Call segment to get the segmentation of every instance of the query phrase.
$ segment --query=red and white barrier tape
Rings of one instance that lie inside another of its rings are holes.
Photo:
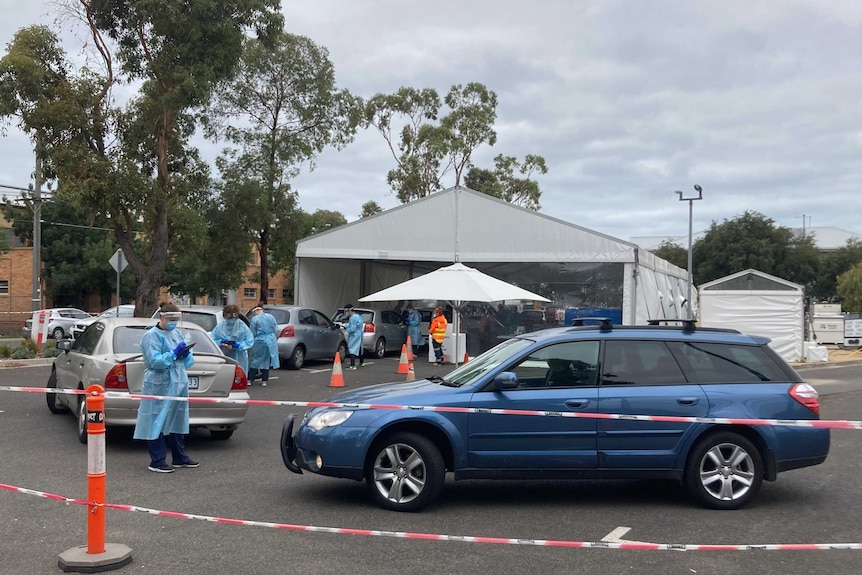
[[[339,528],[233,519],[185,513],[165,511],[130,505],[105,503],[104,508],[144,513],[166,517],[197,520],[225,524],[273,528],[285,530],[335,534],[386,537],[470,543],[578,548],[592,548],[638,550],[713,551],[738,551],[759,550],[782,551],[845,550],[862,550],[862,543],[824,543],[723,545],[711,544],[706,545],[694,544],[664,544],[637,542],[574,541],[487,537],[483,536],[468,536],[362,529]],[[67,503],[90,506],[91,502],[4,484],[0,483],[0,488],[19,493],[36,496]]]
[[[502,409],[430,406],[416,406],[392,404],[370,404],[265,400],[219,398],[163,396],[112,392],[104,392],[105,398],[148,399],[182,401],[200,403],[220,403],[277,406],[300,407],[319,407],[357,409],[373,409],[462,413],[556,417],[620,420],[723,424],[728,425],[759,425],[862,430],[862,421],[842,420],[792,420],[698,417],[620,414]],[[82,390],[61,390],[50,388],[0,386],[0,391],[14,391],[44,393],[59,393],[81,395],[87,394]]]

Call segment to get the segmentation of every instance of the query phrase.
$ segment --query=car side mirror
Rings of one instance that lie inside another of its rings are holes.
[[[59,340],[56,344],[56,348],[61,350],[66,353],[70,352],[71,346],[71,341],[67,339]]]
[[[517,376],[514,372],[503,371],[494,378],[494,383],[497,390],[501,391],[517,389],[519,384]]]

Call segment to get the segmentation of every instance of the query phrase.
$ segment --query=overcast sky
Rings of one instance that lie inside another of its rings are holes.
[[[862,203],[859,199],[862,166],[862,3],[858,0],[725,0],[708,2],[657,0],[439,0],[430,3],[404,0],[304,0],[283,3],[287,29],[328,48],[339,85],[365,98],[405,86],[436,89],[443,96],[453,84],[483,83],[498,94],[497,144],[477,149],[475,164],[488,169],[495,154],[544,156],[550,172],[540,178],[542,212],[615,237],[687,235],[688,203],[679,201],[675,189],[695,196],[694,183],[703,186],[703,200],[694,202],[694,232],[753,209],[787,227],[815,226],[834,226],[862,234]],[[375,199],[385,210],[399,204],[386,183],[386,174],[395,164],[381,136],[374,129],[361,133],[344,151],[327,151],[318,158],[317,168],[294,181],[304,210],[335,209],[354,221],[365,201]],[[33,162],[28,141],[14,126],[0,142],[0,184],[27,187]],[[5,47],[19,27],[52,21],[48,2],[1,0],[0,40]],[[197,144],[211,157],[217,147],[202,141]],[[76,53],[80,47],[68,42],[66,50]]]

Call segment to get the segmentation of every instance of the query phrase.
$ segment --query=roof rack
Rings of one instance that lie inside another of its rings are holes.
[[[695,331],[696,327],[696,320],[692,319],[666,318],[648,319],[648,325],[653,326],[658,326],[663,323],[665,324],[676,323],[682,324],[683,331]]]
[[[598,322],[601,331],[612,331],[613,327],[612,318],[606,317],[579,317],[573,319],[571,325],[574,327],[581,327],[585,326],[584,321],[593,321]]]

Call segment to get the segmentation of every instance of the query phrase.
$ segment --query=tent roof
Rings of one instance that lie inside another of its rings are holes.
[[[702,295],[706,292],[713,291],[772,291],[801,292],[805,289],[800,285],[765,273],[754,269],[747,269],[700,285],[698,289]]]
[[[546,262],[634,262],[637,249],[635,245],[492,197],[463,187],[453,187],[383,212],[298,241],[297,257],[410,261],[510,262],[515,261]]]

